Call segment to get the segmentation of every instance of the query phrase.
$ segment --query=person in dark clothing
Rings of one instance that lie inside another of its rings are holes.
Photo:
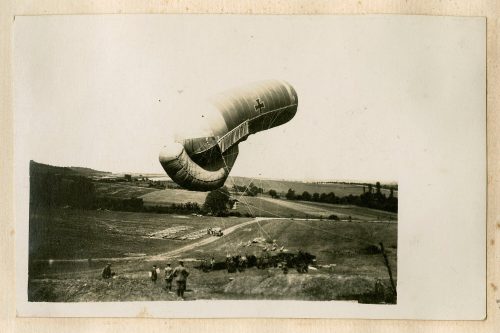
[[[179,261],[179,266],[176,267],[173,273],[173,276],[176,277],[177,289],[177,296],[184,300],[184,293],[186,289],[186,284],[189,273],[184,266],[184,265],[183,261]]]
[[[154,283],[156,283],[157,279],[157,269],[156,265],[153,265],[153,267],[150,273],[151,281]]]
[[[107,279],[111,278],[113,274],[112,273],[111,269],[111,265],[109,262],[103,270],[102,273],[102,278]]]
[[[210,269],[213,271],[215,267],[215,260],[213,256],[210,261]]]

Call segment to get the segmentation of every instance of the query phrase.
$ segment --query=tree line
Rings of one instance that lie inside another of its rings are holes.
[[[394,195],[394,189],[390,187],[390,192],[387,197],[381,190],[381,186],[378,181],[375,186],[375,191],[372,184],[368,184],[368,189],[363,194],[357,195],[350,195],[341,197],[337,196],[332,192],[328,193],[315,193],[311,194],[305,190],[302,194],[296,194],[293,189],[289,189],[285,196],[289,200],[297,200],[335,204],[340,204],[353,205],[370,208],[397,213],[398,209],[398,199]],[[279,196],[273,189],[268,192],[271,197]]]
[[[208,214],[223,216],[240,214],[236,212],[228,213],[228,208],[232,207],[235,201],[231,196],[227,187],[223,187],[208,194],[204,204],[200,206],[196,203],[174,204],[170,206],[144,206],[143,198],[113,198],[98,195],[92,180],[84,176],[65,173],[53,172],[41,168],[33,162],[30,166],[30,205],[33,209],[39,206],[50,207],[63,207],[68,206],[83,209],[102,209],[141,212],[172,213],[185,213]],[[377,182],[374,189],[372,185],[368,184],[368,190],[360,195],[352,195],[341,197],[336,196],[333,192],[327,193],[310,193],[305,191],[300,194],[295,193],[294,189],[289,189],[285,196],[289,200],[297,200],[337,204],[346,204],[377,209],[392,212],[398,212],[398,199],[394,195],[394,189],[390,187],[390,193],[387,197],[381,190],[381,184]],[[233,186],[233,190],[250,196],[254,196],[265,193],[263,189],[251,183],[247,186]],[[279,198],[280,194],[272,188],[268,193],[272,198]]]
[[[30,206],[33,212],[40,207],[47,207],[51,208],[62,207],[68,207],[81,209],[98,210],[106,210],[136,212],[143,212],[167,214],[200,214],[204,215],[209,214],[220,216],[241,216],[240,212],[228,212],[227,208],[233,205],[235,200],[230,198],[229,190],[225,187],[209,193],[204,204],[200,205],[195,202],[190,202],[174,204],[166,206],[145,206],[142,198],[118,198],[102,196],[98,195],[94,184],[92,180],[84,176],[64,174],[43,171],[43,173],[33,167],[30,173]],[[251,187],[249,187],[251,191],[256,191]]]
[[[233,187],[233,191],[239,193],[243,193],[244,195],[251,196],[256,196],[259,194],[263,194],[265,189],[255,186],[252,181],[249,185],[245,186],[241,186],[234,184]]]

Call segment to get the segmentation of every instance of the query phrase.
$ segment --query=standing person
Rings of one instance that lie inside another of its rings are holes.
[[[248,260],[246,255],[244,255],[240,258],[242,269],[245,270],[248,266]]]
[[[154,283],[156,283],[157,279],[157,269],[156,265],[153,265],[153,267],[150,273],[151,281]]]
[[[213,272],[215,265],[215,261],[214,257],[211,257],[210,264],[210,268]]]
[[[186,284],[189,273],[184,266],[184,264],[182,260],[179,261],[179,266],[176,267],[173,273],[173,276],[176,277],[177,289],[177,296],[184,300],[184,293],[186,289]]]
[[[172,268],[170,263],[168,263],[166,268],[165,269],[165,277],[166,285],[165,289],[169,291],[170,292],[172,287],[173,273],[173,268]]]

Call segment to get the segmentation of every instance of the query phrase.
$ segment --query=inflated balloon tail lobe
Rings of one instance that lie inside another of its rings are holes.
[[[206,170],[194,162],[186,152],[182,144],[174,142],[164,146],[160,153],[159,159],[161,164],[169,177],[182,187],[190,190],[201,191],[208,191],[216,189],[223,186],[229,174],[228,168],[224,166],[214,171]]]

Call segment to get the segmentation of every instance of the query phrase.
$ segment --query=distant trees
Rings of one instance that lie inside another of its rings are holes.
[[[234,192],[244,192],[246,190],[246,186],[241,186],[234,184],[233,187],[232,186]]]
[[[313,193],[312,196],[309,192],[305,191],[300,195],[296,195],[294,189],[289,189],[286,195],[287,200],[298,200],[318,202],[333,204],[347,204],[393,212],[398,212],[398,199],[394,195],[394,189],[390,187],[390,193],[388,197],[382,193],[382,187],[379,181],[375,185],[375,192],[372,184],[367,184],[368,190],[365,190],[363,194],[356,196],[351,194],[343,197],[337,197],[333,192],[327,193]]]
[[[273,198],[279,198],[279,194],[273,189],[272,189],[268,191],[268,194]]]
[[[256,195],[264,193],[264,189],[260,187],[255,186],[253,182],[250,183],[250,184],[246,186],[242,186],[234,184],[233,186],[233,190],[236,192],[241,192],[249,196],[256,196]]]
[[[31,169],[30,176],[30,205],[34,207],[43,206],[48,207],[69,206],[79,208],[90,209],[95,206],[96,198],[96,193],[94,185],[90,179],[82,176],[65,176],[49,172],[36,172]]]
[[[389,196],[385,202],[386,210],[393,212],[397,212],[398,210],[398,200],[394,195],[393,189],[391,187]]]
[[[144,203],[142,198],[122,198],[102,197],[98,197],[96,200],[95,208],[102,209],[117,211],[140,212],[145,211]]]
[[[389,197],[382,193],[380,181],[375,184],[375,192],[373,192],[373,188],[371,184],[368,185],[368,191],[367,191],[359,196],[359,201],[358,205],[366,207],[388,211],[393,212],[397,212],[398,208],[398,201],[396,197],[394,197],[394,189],[390,187],[390,192]]]
[[[203,211],[199,204],[195,202],[185,202],[187,203],[172,204],[169,206],[145,206],[144,211],[152,213],[167,214],[199,214],[203,213]]]
[[[251,196],[255,196],[259,194],[261,194],[265,191],[263,189],[254,185],[252,181],[247,188],[245,192],[246,195]]]
[[[333,192],[329,192],[331,193],[326,194],[325,201],[322,202],[333,203],[337,203],[339,201],[339,197],[338,199]]]
[[[310,193],[306,191],[304,191],[301,196],[301,200],[307,201],[311,201],[312,199],[312,197]]]
[[[230,194],[226,186],[223,187],[213,191],[209,192],[205,200],[203,207],[203,209],[215,215],[224,215],[227,211],[228,205],[230,198]]]

